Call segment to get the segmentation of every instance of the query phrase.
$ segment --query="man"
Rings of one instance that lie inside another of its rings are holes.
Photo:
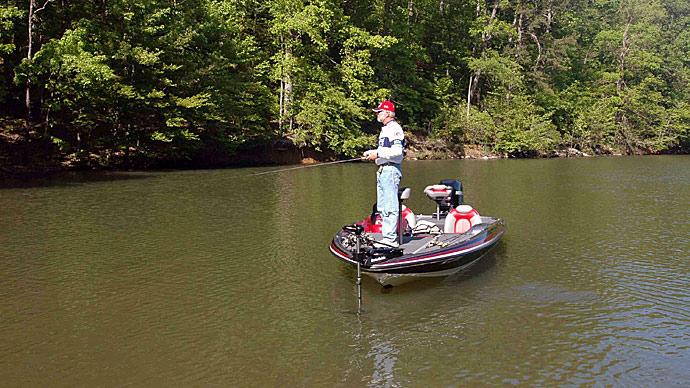
[[[400,181],[402,176],[401,165],[403,158],[404,133],[401,127],[395,120],[395,107],[392,102],[385,100],[379,104],[378,109],[373,109],[377,114],[377,121],[383,124],[378,140],[378,148],[374,150],[369,150],[364,153],[365,159],[374,161],[379,167],[377,173],[377,211],[381,214],[383,238],[380,245],[398,247],[397,234],[397,225],[399,214],[398,192]]]

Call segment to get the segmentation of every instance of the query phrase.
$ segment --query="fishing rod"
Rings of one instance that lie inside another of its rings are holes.
[[[268,174],[281,172],[300,169],[336,164],[350,162],[364,160],[362,157],[358,157],[358,158],[329,162],[322,163],[304,166],[300,166],[282,169],[274,170],[263,172],[251,174],[247,176],[256,176]]]

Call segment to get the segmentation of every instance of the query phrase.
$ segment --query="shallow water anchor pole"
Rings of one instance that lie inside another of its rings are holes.
[[[357,268],[357,278],[356,285],[357,283],[358,303],[358,313],[361,309],[362,300],[361,285],[361,273],[360,264],[358,261]]]
[[[363,260],[361,249],[362,239],[362,235],[364,232],[364,227],[360,224],[354,224],[350,225],[346,225],[342,229],[350,233],[354,233],[355,237],[355,247],[352,253],[352,259],[356,262],[357,270],[357,276],[356,283],[357,287],[358,307],[358,315],[361,311],[362,298],[361,285],[361,268]]]
[[[360,237],[359,228],[356,233],[356,241],[355,252],[354,257],[357,263],[357,276],[356,283],[357,287],[358,307],[358,314],[361,310],[362,299],[361,286],[361,270],[360,247],[361,249],[360,242]]]

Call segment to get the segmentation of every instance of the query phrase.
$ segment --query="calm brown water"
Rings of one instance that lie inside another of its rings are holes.
[[[358,314],[353,272],[330,255],[326,247],[339,226],[365,216],[375,198],[374,167],[364,164],[336,165],[254,177],[245,175],[269,169],[247,169],[153,173],[79,174],[46,180],[0,183],[0,380],[3,386],[185,385],[265,386],[463,386],[482,384],[609,384],[629,386],[688,386],[690,377],[690,156],[589,159],[406,162],[403,183],[414,190],[408,205],[416,212],[430,213],[435,205],[422,196],[423,187],[444,178],[462,178],[467,200],[483,214],[505,218],[509,230],[496,251],[468,272],[441,280],[420,281],[387,291],[365,277],[363,313]]]

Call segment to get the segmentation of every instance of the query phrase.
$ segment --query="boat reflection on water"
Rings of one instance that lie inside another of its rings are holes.
[[[339,381],[346,386],[380,386],[393,387],[406,386],[427,375],[435,375],[440,372],[433,366],[446,357],[445,370],[454,368],[462,356],[446,351],[430,357],[427,350],[449,342],[460,344],[468,340],[467,329],[475,318],[487,309],[481,296],[482,291],[468,283],[466,279],[481,277],[486,271],[490,271],[506,253],[503,245],[487,254],[485,258],[466,271],[446,278],[427,278],[392,288],[368,288],[364,291],[366,301],[360,309],[342,311],[342,334],[350,338],[347,360],[340,372]],[[340,293],[334,293],[335,305],[353,305]],[[406,303],[406,308],[401,308],[401,299],[409,300],[412,296],[414,303]],[[352,277],[352,271],[343,271],[343,276]],[[416,350],[417,346],[426,350]]]

